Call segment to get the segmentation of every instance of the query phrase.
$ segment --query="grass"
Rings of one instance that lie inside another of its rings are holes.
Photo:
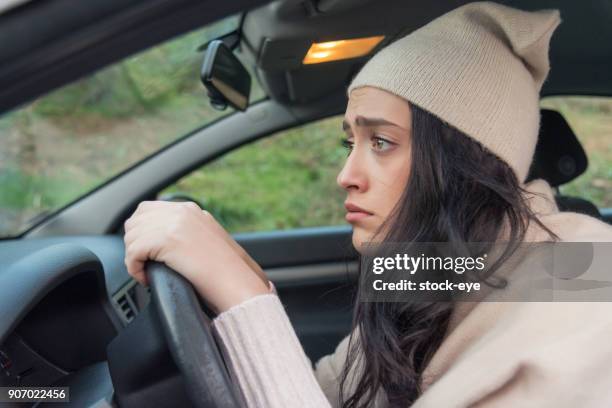
[[[201,201],[227,229],[233,232],[241,232],[343,224],[342,204],[344,195],[336,185],[335,178],[343,162],[346,152],[339,144],[341,118],[331,118],[317,123],[277,134],[237,150],[194,172],[162,192],[163,194],[178,193],[186,194]]]
[[[219,22],[153,48],[100,71],[86,78],[43,96],[26,106],[0,117],[0,237],[18,234],[33,215],[46,211],[51,211],[72,201],[114,175],[179,137],[222,116],[232,113],[231,109],[221,112],[211,108],[202,85],[199,82],[199,68],[204,54],[197,48],[212,38],[235,29],[239,16],[233,16]],[[251,100],[261,97],[263,91],[255,83]]]

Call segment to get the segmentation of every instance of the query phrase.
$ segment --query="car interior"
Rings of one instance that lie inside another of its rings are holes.
[[[151,306],[151,288],[141,286],[129,277],[124,263],[123,224],[142,200],[155,200],[164,187],[233,150],[281,131],[344,113],[347,100],[345,92],[351,78],[375,51],[467,1],[457,0],[407,2],[398,0],[297,0],[216,2],[211,0],[109,0],[101,2],[79,2],[67,0],[23,1],[0,13],[0,38],[12,40],[0,42],[0,113],[6,112],[50,91],[151,46],[231,14],[241,13],[239,29],[220,40],[237,43],[267,96],[244,111],[235,112],[168,145],[65,206],[45,216],[20,235],[0,240],[0,386],[70,386],[70,407],[195,406],[239,406],[240,402],[226,400],[222,395],[198,399],[196,387],[179,361],[180,347],[164,337],[181,319]],[[234,238],[261,265],[275,286],[308,357],[314,362],[332,351],[351,328],[354,283],[358,270],[357,254],[351,245],[351,226],[318,227],[234,234]],[[553,40],[550,53],[552,70],[541,95],[612,95],[612,49],[605,39],[612,38],[612,6],[604,0],[590,2],[513,0],[500,3],[528,10],[559,7],[563,22]],[[542,109],[540,136],[528,180],[543,178],[557,190],[557,206],[563,211],[580,212],[612,224],[612,209],[599,208],[584,197],[564,195],[557,189],[585,173],[590,161],[572,127],[559,111]],[[322,64],[303,64],[303,59],[312,43],[374,36],[385,36],[367,55]],[[224,394],[236,393],[226,374],[216,378]],[[215,353],[216,370],[230,370]],[[185,332],[193,335],[184,341],[195,341],[198,332],[190,325]],[[162,289],[155,296],[158,303],[164,303]]]

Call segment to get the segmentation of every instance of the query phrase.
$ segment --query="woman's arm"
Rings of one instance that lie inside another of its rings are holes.
[[[164,263],[188,279],[210,308],[220,314],[215,321],[215,327],[229,354],[234,369],[249,406],[268,407],[329,407],[329,404],[317,382],[310,363],[301,346],[278,297],[270,292],[267,278],[259,266],[208,213],[192,203],[172,203],[157,201],[140,203],[135,213],[125,222],[126,266],[130,275],[143,284],[147,284],[144,266],[146,261],[153,260]]]
[[[278,296],[274,294],[266,294],[254,297],[223,312],[214,321],[215,330],[224,344],[239,384],[249,407],[283,408],[288,407],[312,407],[323,408],[331,406],[316,378],[309,360],[304,352]]]

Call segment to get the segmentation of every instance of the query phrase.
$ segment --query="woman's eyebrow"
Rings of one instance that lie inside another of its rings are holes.
[[[362,116],[356,116],[355,121],[356,126],[361,126],[370,127],[384,125],[398,127],[398,128],[406,130],[402,127],[394,123],[381,118],[369,118]],[[343,120],[342,125],[342,130],[345,131],[350,130],[350,124],[345,120]]]

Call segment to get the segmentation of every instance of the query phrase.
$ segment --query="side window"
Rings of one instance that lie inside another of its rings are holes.
[[[581,197],[593,202],[598,208],[612,208],[612,98],[598,97],[555,96],[544,98],[541,103],[542,107],[556,110],[562,114],[572,128],[583,147],[588,157],[589,164],[586,172],[576,179],[560,188],[561,194]]]
[[[130,166],[193,130],[206,126],[221,117],[231,114],[233,110],[218,111],[212,108],[199,78],[203,54],[198,48],[211,39],[236,29],[240,16],[234,15],[162,43],[102,69],[90,75],[47,94],[0,117],[0,238],[18,235],[62,207],[77,199]],[[252,104],[265,94],[257,81],[252,81]]]
[[[237,149],[191,173],[160,192],[159,198],[189,197],[198,201],[220,221],[229,232],[239,232],[264,231],[345,224],[343,204],[345,194],[336,183],[336,176],[341,169],[348,152],[340,145],[342,116],[337,116],[300,127],[280,132]]]

